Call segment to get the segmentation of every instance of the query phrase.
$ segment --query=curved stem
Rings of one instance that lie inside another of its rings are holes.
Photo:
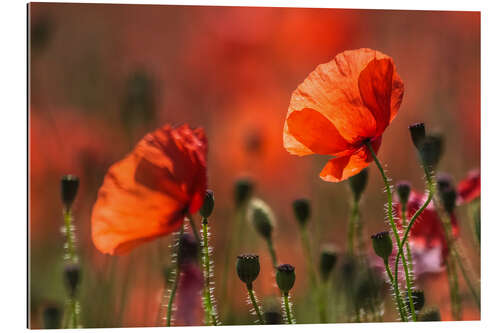
[[[210,277],[211,271],[210,256],[208,244],[208,222],[206,218],[203,218],[202,222],[203,240],[203,257],[202,257],[205,276],[204,283],[205,281],[205,302],[205,310],[207,314],[210,319],[212,325],[215,326],[218,324],[217,319],[215,312],[214,306],[212,303],[211,291],[210,286]]]
[[[463,260],[457,250],[458,249],[454,249],[453,248],[452,253],[455,258],[456,263],[457,262],[460,269],[468,287],[470,291],[479,310],[480,310],[481,307],[480,302],[480,297],[473,285],[473,284],[467,272],[468,271],[464,265]]]
[[[271,237],[268,237],[266,240],[272,261],[273,268],[276,269],[278,265],[277,264],[277,258],[273,243]]]
[[[251,284],[250,283],[247,287],[248,293],[255,311],[257,315],[259,322],[262,325],[266,324],[265,323],[262,316],[261,312],[256,300],[253,289]]]
[[[285,293],[283,293],[284,304],[286,315],[288,325],[289,324],[294,324],[294,320],[292,315],[290,306],[289,301],[289,293],[287,292]]]
[[[178,243],[177,248],[177,261],[175,275],[170,296],[168,303],[168,306],[166,320],[166,324],[167,326],[171,326],[172,311],[173,303],[176,294],[180,272],[180,266],[178,258],[179,258],[180,252],[180,247]],[[184,231],[184,224],[182,224],[179,233],[179,241]]]
[[[403,310],[400,297],[399,296],[398,298],[396,294],[396,304],[397,304],[401,320],[403,321],[407,321],[406,318],[406,316]],[[396,292],[396,288],[394,286],[394,278],[391,272],[388,262],[388,260],[385,260],[384,263],[387,274]]]
[[[366,144],[380,172],[384,182],[385,188],[387,195],[387,205],[389,220],[398,248],[398,252],[402,252],[403,247],[402,246],[401,241],[394,219],[392,209],[393,209],[392,196],[392,192],[390,184],[385,172],[372,147],[370,142],[367,142]],[[401,256],[405,273],[405,277],[408,282],[409,274],[407,265],[406,260],[404,255]],[[398,282],[396,279],[393,284],[395,287],[397,296],[401,301],[401,296],[399,291]],[[412,321],[416,321],[416,315],[413,307],[411,310]],[[398,270],[396,268],[395,273],[396,276]],[[410,300],[411,298],[410,289],[409,292]]]

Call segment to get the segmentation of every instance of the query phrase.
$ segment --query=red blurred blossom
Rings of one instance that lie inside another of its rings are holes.
[[[443,259],[447,257],[449,250],[447,246],[446,238],[442,223],[432,201],[422,212],[412,226],[409,237],[409,242],[415,246],[429,249],[437,247],[441,249]],[[428,196],[426,195],[413,191],[410,194],[407,206],[407,221],[409,221],[412,216],[424,203]],[[400,202],[396,201],[394,207],[398,221],[398,227],[402,229],[401,222],[402,215]],[[455,214],[451,215],[452,232],[454,237],[457,237],[459,232],[458,224]]]
[[[346,179],[358,173],[373,160],[365,142],[370,141],[375,152],[379,150],[383,132],[396,116],[403,97],[404,85],[397,72],[392,58],[378,51],[365,48],[341,52],[330,62],[318,66],[293,93],[291,99],[283,131],[283,145],[289,153],[301,156],[312,154],[333,155],[319,175],[325,181],[338,182]]]
[[[193,213],[199,210],[203,202],[206,186],[206,162],[207,144],[203,128],[193,130],[186,125],[176,128],[167,125],[145,136],[136,146],[132,152],[123,159],[110,167],[105,177],[92,212],[92,241],[99,251],[110,254],[123,254],[144,242],[169,234],[180,227],[187,213]]]
[[[463,180],[458,184],[457,189],[458,198],[457,201],[458,204],[468,203],[480,197],[481,186],[480,183],[480,169],[476,169],[469,172],[466,179]]]

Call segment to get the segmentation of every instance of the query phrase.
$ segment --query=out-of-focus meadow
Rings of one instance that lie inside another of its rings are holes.
[[[64,304],[62,212],[59,182],[63,173],[80,176],[80,189],[73,209],[83,273],[81,290],[82,320],[89,327],[156,326],[164,282],[163,271],[170,261],[170,236],[144,244],[125,256],[106,256],[97,251],[90,240],[90,212],[107,168],[127,154],[142,136],[166,123],[204,127],[208,140],[208,184],[215,194],[215,211],[210,221],[214,251],[216,295],[221,316],[224,308],[230,313],[224,323],[244,324],[251,322],[243,284],[237,280],[231,257],[229,306],[220,303],[220,278],[234,219],[233,184],[240,176],[251,177],[256,184],[255,195],[269,203],[277,217],[275,239],[279,262],[296,265],[297,281],[293,291],[298,323],[318,322],[303,299],[307,278],[298,229],[291,206],[293,199],[308,196],[312,203],[313,252],[316,258],[321,244],[333,242],[341,251],[345,250],[350,192],[346,183],[326,183],[318,177],[327,156],[295,157],[286,152],[282,144],[283,127],[291,93],[318,64],[328,62],[341,51],[366,47],[382,51],[392,57],[405,84],[405,95],[398,116],[385,133],[379,155],[394,181],[409,180],[418,191],[424,192],[423,174],[408,134],[408,124],[423,121],[429,129],[445,135],[445,153],[439,169],[449,173],[458,181],[464,178],[469,170],[480,167],[480,14],[471,12],[387,11],[364,10],[126,5],[55,4],[34,3],[29,5],[30,57],[30,182],[29,202],[30,272],[30,320],[32,328],[41,327],[41,311],[48,304]],[[361,204],[361,216],[366,236],[384,229],[382,181],[371,164],[368,187]],[[236,252],[254,252],[261,255],[261,274],[254,285],[261,299],[278,295],[264,243],[249,226]],[[418,282],[426,291],[426,303],[440,307],[443,319],[451,319],[445,273],[434,273],[420,278]],[[476,257],[466,207],[458,207],[457,215],[466,252]],[[464,319],[479,319],[479,314],[464,289]],[[472,261],[472,267],[478,272],[480,261]]]

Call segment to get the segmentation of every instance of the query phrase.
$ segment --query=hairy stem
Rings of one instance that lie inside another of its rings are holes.
[[[179,278],[180,274],[180,262],[179,264],[180,247],[178,243],[177,247],[177,261],[175,271],[175,275],[168,303],[167,313],[166,320],[166,324],[167,326],[171,326],[172,313],[173,301],[174,301],[178,285]],[[179,232],[179,236],[177,242],[179,242],[179,241],[183,234],[184,230],[184,224],[182,224]]]
[[[258,318],[259,323],[262,325],[266,324],[265,323],[262,316],[261,312],[256,300],[253,289],[251,284],[248,284],[247,286],[247,290],[252,303],[254,309]]]
[[[218,323],[216,313],[215,306],[212,302],[212,294],[210,286],[211,265],[210,258],[210,253],[208,243],[208,222],[206,218],[203,218],[202,222],[203,240],[203,258],[202,256],[204,271],[205,278],[204,280],[205,284],[204,299],[205,310],[210,320],[211,325],[216,326]]]
[[[291,312],[291,307],[289,301],[289,294],[288,292],[284,292],[283,295],[284,304],[286,315],[287,323],[290,324],[294,324],[295,322]]]

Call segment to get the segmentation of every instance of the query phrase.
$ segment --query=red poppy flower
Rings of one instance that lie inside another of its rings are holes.
[[[368,139],[376,152],[380,146],[383,132],[395,117],[402,101],[404,85],[396,71],[392,58],[378,51],[365,48],[341,53],[328,63],[319,65],[293,93],[291,99],[284,127],[283,141],[285,149],[292,154],[301,156],[315,153],[336,156],[329,161],[319,175],[325,181],[338,182],[346,179],[358,173],[370,163],[372,159],[365,143]]]
[[[478,170],[473,170],[468,173],[467,178],[461,181],[458,185],[457,191],[458,193],[458,203],[460,204],[464,203],[468,203],[474,200],[480,196],[481,187],[480,184],[480,170],[476,169]]]
[[[448,249],[445,235],[442,223],[432,201],[419,216],[413,225],[410,232],[409,241],[417,246],[428,248],[440,247],[442,252],[442,259],[446,258],[448,253]],[[407,222],[416,211],[422,206],[426,199],[426,195],[421,194],[411,191],[407,205]],[[458,223],[454,214],[451,215],[452,232],[454,237],[457,237],[459,232]],[[396,201],[395,206],[396,214],[398,218],[398,223],[401,223],[401,204]]]
[[[145,136],[128,156],[111,166],[105,177],[92,212],[92,238],[96,247],[103,253],[116,254],[126,253],[143,242],[171,233],[179,228],[186,214],[198,211],[202,204],[206,188],[206,162],[207,144],[203,129],[192,130],[186,125],[174,129],[167,125]]]

